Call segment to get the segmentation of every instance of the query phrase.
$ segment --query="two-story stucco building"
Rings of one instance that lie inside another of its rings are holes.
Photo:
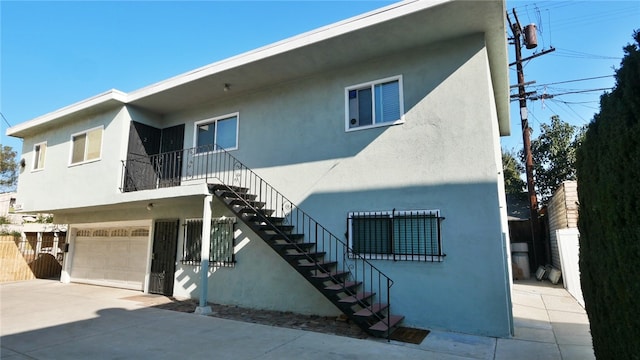
[[[285,310],[303,314],[336,315],[342,312],[371,333],[383,336],[400,321],[409,326],[505,337],[512,332],[507,224],[501,165],[500,136],[509,134],[509,94],[504,1],[404,1],[212,64],[129,93],[112,90],[10,128],[6,134],[24,139],[17,201],[24,211],[54,213],[56,223],[69,223],[69,249],[65,256],[62,280],[128,288],[147,292],[200,298],[203,312],[207,301],[262,309]]]

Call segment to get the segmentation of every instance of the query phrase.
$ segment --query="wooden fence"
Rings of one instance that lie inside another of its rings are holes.
[[[51,233],[41,233],[40,237],[37,233],[26,233],[24,238],[18,236],[6,235],[0,236],[0,283],[4,282],[26,280],[37,278],[55,278],[60,276],[66,240],[65,234],[61,233],[56,236]]]

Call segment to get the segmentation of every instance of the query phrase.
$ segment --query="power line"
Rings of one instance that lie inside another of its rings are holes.
[[[12,126],[6,118],[2,112],[0,112],[0,115],[6,124],[10,127]]]
[[[555,103],[557,102],[558,103],[563,105],[578,117],[583,123],[587,123],[589,122],[585,119],[576,111],[570,106],[568,104],[560,102],[557,101],[552,99],[551,101]]]
[[[532,96],[527,99],[534,101],[537,100],[545,99],[549,99],[553,98],[557,96],[572,94],[584,93],[591,92],[602,91],[611,90],[614,88],[599,88],[597,89],[592,89],[582,90],[570,91],[562,93],[556,94],[544,94],[537,96]]]
[[[588,53],[560,48],[556,48],[556,52],[553,56],[572,58],[590,59],[613,60],[621,60],[621,57],[615,57]]]
[[[615,75],[604,75],[606,76],[601,76],[585,78],[579,79],[562,81],[558,82],[536,85],[536,87],[540,87],[552,85],[567,83],[584,81],[598,79],[612,77]]]

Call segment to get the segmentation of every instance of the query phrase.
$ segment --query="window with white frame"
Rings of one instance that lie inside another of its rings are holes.
[[[211,226],[210,251],[209,262],[211,266],[233,266],[235,262],[234,249],[234,230],[235,218],[220,218],[218,219],[212,219]],[[200,265],[201,256],[203,219],[190,219],[186,221],[184,235],[182,264]]]
[[[375,127],[402,123],[404,110],[403,103],[402,76],[393,77],[348,87],[345,89],[346,101],[346,131]]]
[[[70,164],[78,164],[92,161],[99,160],[101,156],[102,139],[103,131],[103,126],[91,129],[84,132],[73,134],[71,137],[71,149]]]
[[[45,162],[45,158],[47,146],[47,142],[43,142],[34,145],[34,150],[33,165],[32,170],[40,170],[44,169]]]
[[[427,210],[399,211],[394,210],[390,211],[366,212],[351,212],[348,216],[348,234],[349,246],[354,253],[369,259],[380,259],[424,261],[442,261],[445,255],[442,250],[441,228],[440,223],[444,218],[440,216],[439,210]]]
[[[200,121],[195,124],[195,145],[197,153],[201,153],[213,151],[221,149],[228,150],[235,150],[238,146],[238,136],[239,114],[236,113],[206,120]]]

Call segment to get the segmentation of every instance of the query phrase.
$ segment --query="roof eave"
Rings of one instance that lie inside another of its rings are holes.
[[[116,89],[112,89],[105,92],[49,113],[9,128],[6,131],[6,135],[21,138],[30,133],[36,128],[49,124],[55,120],[60,120],[77,114],[86,111],[93,111],[102,108],[120,104],[125,104],[127,100],[127,94]]]
[[[244,68],[250,65],[307,47],[321,44],[324,41],[380,24],[392,20],[398,21],[406,15],[437,8],[446,8],[455,9],[462,2],[451,0],[411,0],[397,3],[308,32],[223,60],[202,67],[156,83],[127,94],[114,89],[7,129],[7,136],[23,137],[55,122],[85,113],[98,111],[110,106],[127,104],[136,105],[145,103],[154,98],[162,99],[163,95],[183,86],[200,81],[209,77],[223,74],[233,69]],[[500,135],[508,135],[510,131],[507,45],[505,25],[505,2],[501,0],[493,0],[493,4],[500,4],[502,22],[496,25],[494,21],[484,21],[481,30],[474,27],[474,31],[485,31],[491,76],[499,127]],[[476,16],[494,19],[498,16],[496,5],[486,7],[486,14],[473,14]]]

